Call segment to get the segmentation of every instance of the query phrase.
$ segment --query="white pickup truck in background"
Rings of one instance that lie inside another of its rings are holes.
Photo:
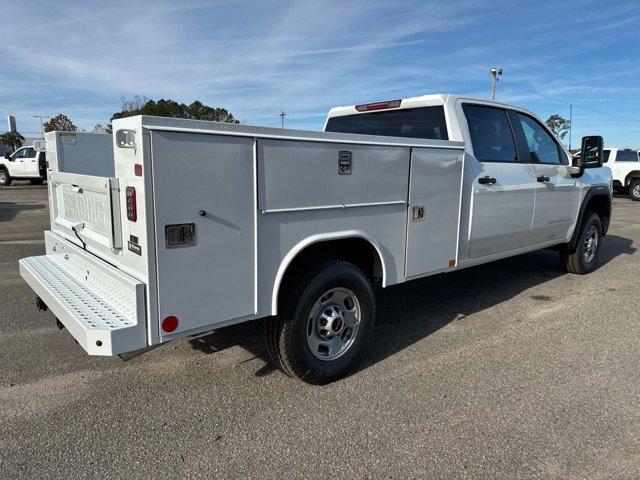
[[[38,151],[32,146],[25,146],[18,149],[11,154],[7,153],[0,160],[0,185],[5,186],[10,185],[15,180],[28,180],[33,184],[42,184],[46,176],[46,152]]]
[[[376,319],[376,285],[383,287],[545,248],[557,249],[563,270],[584,275],[594,269],[611,216],[611,172],[603,167],[602,137],[584,137],[581,157],[573,162],[569,153],[534,114],[514,106],[456,95],[432,95],[336,108],[330,111],[323,133],[169,118],[138,116],[113,121],[114,176],[49,172],[52,229],[45,232],[46,255],[20,259],[20,273],[37,295],[39,306],[50,310],[90,355],[112,355],[143,351],[169,341],[237,323],[265,318],[269,353],[284,372],[311,382],[327,382],[346,374],[364,353]]]
[[[640,201],[640,152],[632,149],[608,148],[604,148],[604,163],[611,169],[613,180],[613,186],[615,191],[628,194],[631,199],[635,201]]]

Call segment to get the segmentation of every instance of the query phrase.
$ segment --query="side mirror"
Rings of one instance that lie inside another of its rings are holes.
[[[12,159],[11,158],[11,156],[9,152],[5,152],[4,154],[4,158],[8,160]]]
[[[587,136],[582,138],[582,146],[580,156],[578,160],[578,166],[583,169],[590,168],[598,168],[603,166],[603,138],[600,136]]]

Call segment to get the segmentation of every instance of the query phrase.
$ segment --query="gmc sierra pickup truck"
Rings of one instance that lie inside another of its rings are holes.
[[[457,95],[428,96],[334,108],[329,112],[324,133],[146,116],[118,119],[113,122],[114,176],[80,175],[67,172],[49,172],[51,230],[45,232],[46,255],[20,259],[20,273],[36,294],[39,307],[49,309],[89,354],[131,356],[169,341],[237,323],[265,318],[267,345],[274,361],[287,374],[312,382],[328,382],[347,373],[364,353],[376,319],[376,289],[435,274],[440,274],[543,248],[557,249],[562,269],[580,275],[593,271],[610,220],[612,183],[610,170],[603,166],[602,137],[583,137],[581,156],[576,160],[533,113],[514,106]]]

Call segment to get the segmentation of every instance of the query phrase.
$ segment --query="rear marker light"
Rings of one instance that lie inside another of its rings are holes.
[[[358,105],[355,107],[358,112],[362,112],[380,110],[395,108],[400,108],[402,100],[398,99],[399,100],[384,101]]]
[[[140,164],[135,164],[134,166],[134,170],[135,176],[142,177],[142,165]]]
[[[162,322],[162,329],[166,332],[173,332],[178,326],[178,320],[176,316],[167,316]]]
[[[137,220],[137,210],[136,195],[135,188],[130,186],[126,188],[126,201],[127,217],[129,221],[136,222]]]

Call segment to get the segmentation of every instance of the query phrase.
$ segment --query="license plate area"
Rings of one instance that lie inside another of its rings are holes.
[[[115,250],[122,248],[122,238],[120,224],[118,186],[118,178],[98,177],[55,172],[51,174],[52,204],[52,227],[67,238],[75,243],[80,241],[86,244],[94,244],[104,248]]]

